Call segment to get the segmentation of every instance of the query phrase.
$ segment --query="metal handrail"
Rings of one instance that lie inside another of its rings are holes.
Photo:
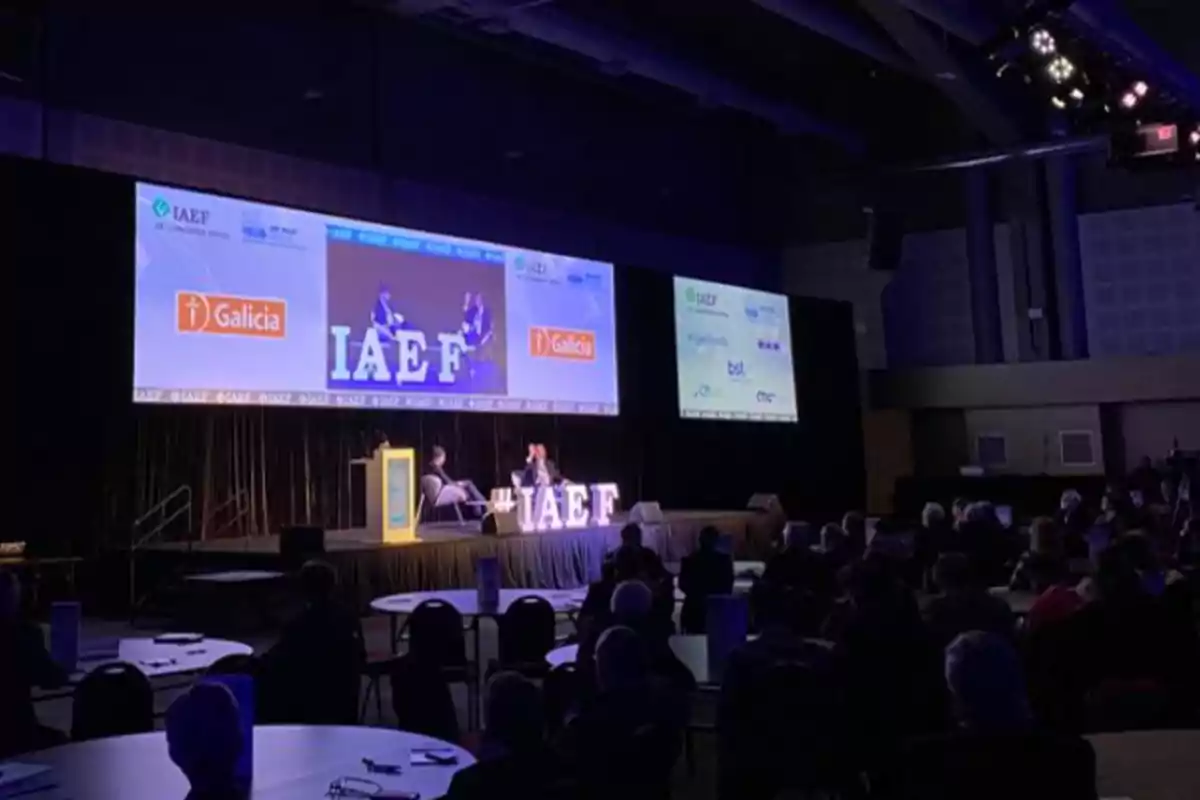
[[[248,502],[244,504],[240,501],[249,498],[249,491],[243,488],[236,491],[225,501],[216,507],[206,515],[201,524],[201,539],[207,539],[207,524],[215,518],[217,514],[231,505],[236,504],[237,512],[214,531],[214,535],[223,531],[230,527],[248,514],[250,510]]]
[[[150,541],[159,537],[168,526],[181,516],[186,515],[188,539],[190,547],[192,528],[192,491],[190,486],[185,484],[178,487],[132,522],[130,533],[129,564],[129,598],[131,619],[135,615],[138,604],[136,581],[136,571],[137,551]],[[137,533],[140,526],[152,518],[156,513],[163,516],[154,528],[139,538]],[[171,502],[180,497],[184,498],[182,505],[172,513],[167,514],[166,509]]]

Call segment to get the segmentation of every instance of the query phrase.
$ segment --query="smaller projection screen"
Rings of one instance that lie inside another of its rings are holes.
[[[618,414],[617,362],[612,264],[451,236],[404,229],[197,192],[141,183],[136,186],[134,401],[150,403],[235,404],[608,415]]]
[[[676,352],[680,414],[683,418],[775,422],[797,422],[798,414],[787,296],[676,276],[674,282]]]

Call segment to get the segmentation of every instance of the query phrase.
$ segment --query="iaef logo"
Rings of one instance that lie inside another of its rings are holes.
[[[160,218],[166,217],[171,211],[171,206],[163,197],[157,197],[152,204],[152,209],[155,215]]]

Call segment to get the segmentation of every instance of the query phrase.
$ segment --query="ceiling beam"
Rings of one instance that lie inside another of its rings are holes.
[[[1014,146],[1026,138],[1019,116],[1006,106],[977,74],[976,69],[953,55],[937,33],[916,17],[896,0],[858,0],[859,5],[878,23],[921,69],[928,79],[949,99],[955,104],[969,121],[995,144],[1001,146]]]
[[[736,110],[769,122],[786,135],[810,135],[825,139],[854,154],[865,153],[865,139],[859,132],[838,123],[824,119],[792,103],[759,94],[698,63],[667,53],[660,46],[584,22],[552,4],[509,0],[472,0],[468,3],[457,3],[450,0],[393,0],[386,6],[400,15],[418,16],[452,6],[458,11],[489,25],[480,29],[487,32],[514,33],[584,55],[596,62],[598,67],[614,74],[633,74],[680,90],[694,97],[705,106]]]
[[[900,72],[911,73],[916,71],[912,61],[889,40],[843,13],[829,6],[822,0],[751,0],[757,5],[799,26],[832,40],[877,62]]]

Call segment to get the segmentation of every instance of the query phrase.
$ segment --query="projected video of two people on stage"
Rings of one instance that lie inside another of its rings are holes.
[[[505,277],[504,266],[460,257],[447,257],[331,240],[327,252],[327,286],[329,338],[327,388],[340,390],[421,391],[463,394],[504,395],[507,391],[507,365]]]

